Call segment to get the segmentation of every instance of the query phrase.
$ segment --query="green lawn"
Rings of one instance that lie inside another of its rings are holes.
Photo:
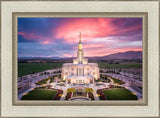
[[[111,77],[111,78],[115,84],[120,84],[121,85],[125,83],[126,82],[124,82],[121,80]]]
[[[21,100],[53,100],[53,97],[56,95],[57,91],[49,90],[33,90],[31,91],[22,97]]]
[[[50,69],[57,68],[61,68],[62,67],[62,63],[18,63],[18,76],[28,75],[29,74],[39,72]]]
[[[134,63],[126,63],[114,64],[110,64],[107,62],[98,62],[99,67],[102,68],[142,68],[142,64]]]
[[[137,100],[137,96],[132,93],[132,92],[127,89],[111,89],[109,90],[105,90],[103,91],[105,96],[106,96],[107,100]]]
[[[45,84],[47,84],[47,81],[50,79],[48,78],[46,79],[44,79],[36,83],[36,84],[40,85]]]
[[[28,75],[29,74],[43,71],[49,69],[57,68],[61,68],[63,63],[57,62],[55,63],[18,63],[18,76]],[[107,62],[98,62],[99,67],[102,68],[142,68],[142,64],[134,63],[128,63],[130,62],[126,63],[114,64],[110,64]]]

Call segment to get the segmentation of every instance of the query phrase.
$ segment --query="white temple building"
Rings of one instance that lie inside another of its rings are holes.
[[[65,79],[67,85],[68,84],[94,84],[94,81],[98,79],[99,77],[99,71],[98,64],[96,63],[88,63],[88,59],[86,58],[84,58],[84,51],[82,49],[81,37],[81,33],[80,32],[80,37],[78,46],[77,57],[76,59],[73,59],[73,63],[64,63],[62,69],[62,77],[64,81]]]

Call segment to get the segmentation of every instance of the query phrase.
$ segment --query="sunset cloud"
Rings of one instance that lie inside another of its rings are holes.
[[[79,39],[79,32],[81,32],[82,36],[83,49],[85,52],[85,56],[102,56],[118,52],[133,51],[142,51],[142,18],[18,18],[18,56],[50,56],[69,57],[76,56],[76,52]]]
[[[85,42],[85,41],[92,40],[94,38],[98,37],[102,37],[111,36],[109,35],[114,34],[117,28],[117,26],[113,26],[111,20],[106,20],[103,18],[98,18],[94,19],[88,18],[75,18],[67,20],[66,19],[58,27],[53,30],[54,33],[55,31],[55,38],[62,39],[63,39],[69,43],[78,42],[78,38],[79,32],[82,32],[82,37],[86,39],[82,40]]]

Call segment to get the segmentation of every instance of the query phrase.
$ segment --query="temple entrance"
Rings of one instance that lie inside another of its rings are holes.
[[[69,78],[68,80],[68,84],[71,84],[71,80]]]
[[[76,80],[76,84],[83,84],[84,82],[84,80]]]
[[[68,84],[71,85],[69,84],[74,85],[83,85],[94,84],[94,78],[90,77],[91,78],[87,77],[79,76],[81,77],[75,77],[71,78],[73,77],[67,78],[66,83],[67,84]]]
[[[79,80],[80,85],[82,82],[82,80]]]
[[[93,80],[90,80],[90,84],[93,84]]]

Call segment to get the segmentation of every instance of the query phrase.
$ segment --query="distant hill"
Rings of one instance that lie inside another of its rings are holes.
[[[128,51],[126,52],[122,52],[116,53],[101,57],[101,59],[109,60],[110,59],[124,59],[131,60],[138,59],[142,59],[142,51]]]
[[[59,57],[18,57],[18,59],[62,59]]]
[[[121,52],[108,55],[100,57],[85,57],[89,59],[101,60],[105,60],[116,59],[129,60],[142,59],[142,51],[128,51],[126,52]],[[69,57],[67,58],[68,57],[61,58],[63,57],[58,57],[54,56],[56,57],[52,56],[54,57],[20,57],[17,59],[72,59],[76,57]]]

